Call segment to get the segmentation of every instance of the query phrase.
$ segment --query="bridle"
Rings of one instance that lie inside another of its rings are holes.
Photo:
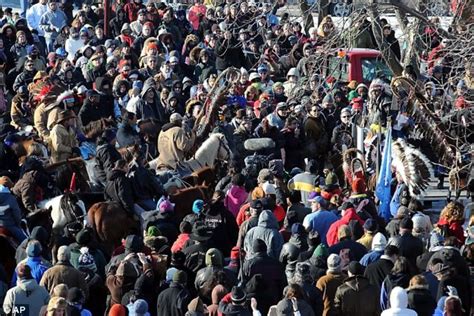
[[[219,159],[218,156],[221,149],[222,147],[225,150],[229,160],[231,157],[231,153],[232,153],[230,149],[224,142],[224,140],[219,137],[217,137],[219,142],[219,145],[217,151],[217,155],[216,159],[218,160],[222,160],[224,159]]]

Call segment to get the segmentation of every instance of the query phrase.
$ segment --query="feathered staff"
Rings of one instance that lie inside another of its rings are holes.
[[[423,154],[417,149],[409,145],[402,139],[399,139],[392,144],[392,158],[393,156],[392,164],[403,179],[404,183],[408,186],[410,194],[413,196],[417,196],[428,187],[429,181],[432,174],[432,167],[430,162],[424,154]]]

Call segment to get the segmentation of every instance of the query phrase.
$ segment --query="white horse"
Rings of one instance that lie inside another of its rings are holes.
[[[81,224],[84,228],[87,223],[87,214],[85,204],[74,193],[67,193],[40,202],[38,206],[41,208],[51,210],[51,218],[53,222],[52,228],[54,233],[62,234],[66,226],[70,224],[77,223]]]
[[[199,148],[196,152],[193,158],[183,162],[182,165],[185,168],[189,168],[193,172],[201,169],[205,167],[214,167],[216,160],[228,160],[231,156],[231,151],[229,147],[228,143],[225,137],[222,133],[212,133],[209,137]],[[157,170],[158,166],[158,158],[157,158],[149,162],[149,165],[152,170]]]

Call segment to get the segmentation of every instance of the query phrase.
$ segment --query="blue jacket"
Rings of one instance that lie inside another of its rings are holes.
[[[383,253],[383,251],[375,251],[373,250],[363,256],[360,261],[360,264],[366,267],[371,263],[375,262],[375,261],[379,260]]]
[[[0,185],[0,225],[8,229],[8,227],[20,227],[21,221],[21,211],[17,201],[15,197],[13,196],[8,188]]]
[[[21,261],[20,264],[25,263],[31,268],[31,272],[32,276],[38,283],[39,284],[43,275],[51,266],[49,262],[45,260],[40,257],[28,257],[28,258]],[[12,286],[15,286],[17,281],[17,268],[16,268],[12,277]]]
[[[330,227],[334,222],[338,220],[338,217],[332,212],[324,210],[319,210],[321,211],[314,212],[307,215],[304,219],[303,224],[307,231],[313,231],[311,232],[317,231],[321,237],[321,242],[327,245],[326,236],[328,231]]]

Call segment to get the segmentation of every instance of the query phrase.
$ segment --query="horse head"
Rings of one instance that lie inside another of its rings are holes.
[[[86,222],[86,217],[87,213],[85,205],[83,201],[79,199],[78,195],[71,192],[66,192],[60,200],[60,209],[62,210],[65,220],[64,225],[68,228],[72,224],[71,228],[77,229],[79,226],[74,224],[80,223],[82,227]]]

